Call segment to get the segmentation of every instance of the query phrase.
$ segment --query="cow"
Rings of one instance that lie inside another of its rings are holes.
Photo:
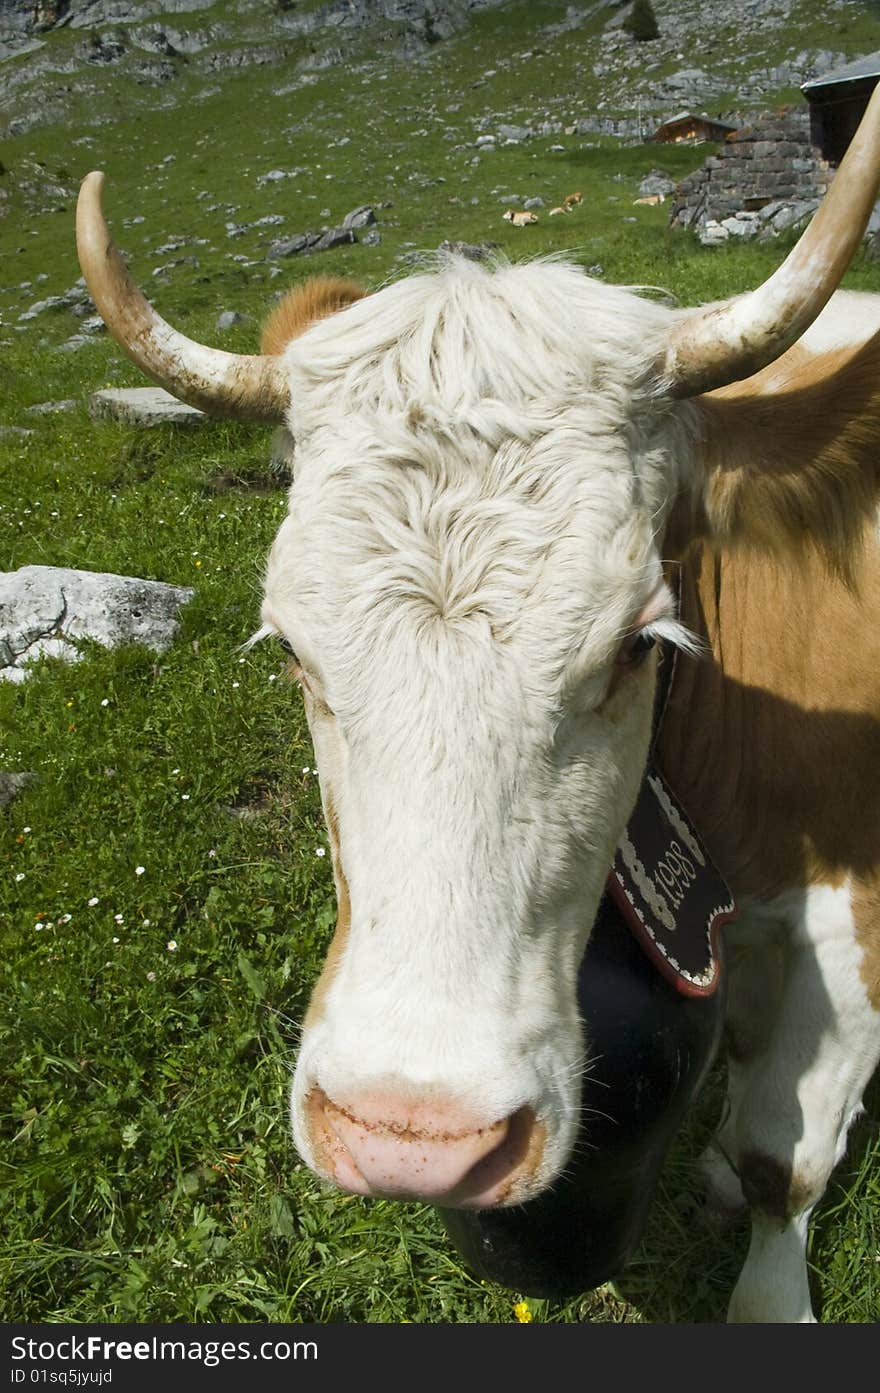
[[[530,210],[524,211],[519,210],[507,209],[502,216],[504,220],[508,221],[514,226],[519,227],[537,223],[539,220],[537,214]]]
[[[294,1142],[310,1168],[340,1190],[492,1212],[541,1196],[565,1170],[578,1131],[580,1082],[591,1061],[574,997],[576,977],[616,848],[638,794],[650,745],[659,642],[678,650],[677,672],[654,755],[739,902],[727,935],[729,1096],[722,1126],[702,1159],[710,1200],[751,1214],[752,1242],[727,1308],[730,1321],[813,1321],[805,1257],[809,1216],[825,1189],[880,1053],[880,298],[837,288],[865,230],[880,180],[880,96],[877,92],[815,219],[776,271],[756,290],[713,305],[684,308],[598,281],[558,259],[488,266],[453,257],[371,294],[333,279],[295,290],[274,310],[261,355],[230,355],[189,340],[162,320],[136,287],[106,228],[99,172],[84,179],[78,206],[78,255],[91,292],[112,333],[141,369],[182,399],[215,415],[280,424],[294,454],[289,507],[267,559],[260,630],[289,648],[313,738],[338,900],[337,928],[305,1019],[290,1101]]]

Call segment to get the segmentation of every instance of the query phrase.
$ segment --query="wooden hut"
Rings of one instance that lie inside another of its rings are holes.
[[[880,51],[801,85],[801,89],[809,103],[811,142],[829,163],[839,164],[861,120],[874,87],[880,78]]]
[[[722,142],[735,128],[707,115],[686,111],[682,111],[664,121],[655,131],[652,137],[653,141],[661,143],[686,143],[697,144],[705,141]]]

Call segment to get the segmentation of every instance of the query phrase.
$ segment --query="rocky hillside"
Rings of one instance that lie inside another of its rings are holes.
[[[621,27],[631,6],[610,0],[576,5],[528,4],[521,0],[235,0],[0,0],[0,134],[13,136],[68,119],[77,102],[89,101],[92,122],[101,123],[122,85],[129,104],[147,109],[191,100],[194,90],[216,88],[225,73],[251,68],[283,70],[288,81],[330,68],[378,73],[397,63],[440,63],[465,29],[493,10],[500,34],[506,24],[517,27],[532,40],[519,56],[525,65],[535,53],[555,49],[570,56],[568,90],[544,95],[590,103],[599,129],[637,135],[642,124],[685,107],[717,110],[737,117],[785,92],[795,93],[803,81],[880,44],[880,27],[863,0],[729,0],[714,20],[700,0],[654,0],[661,36],[652,42],[636,43]]]

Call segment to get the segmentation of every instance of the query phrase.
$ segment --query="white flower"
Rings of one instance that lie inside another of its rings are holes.
[[[109,706],[109,701],[107,698],[103,698],[105,699],[102,699],[100,704],[103,708]]]
[[[25,873],[20,872],[15,875],[15,881],[18,882],[22,881],[25,877]]]
[[[118,924],[124,923],[124,917],[121,913],[117,913],[114,917],[114,921]]]
[[[71,916],[68,912],[60,916],[58,920],[58,924],[68,924],[71,920]]]
[[[99,897],[93,896],[87,902],[89,907],[95,907],[99,902]]]
[[[208,850],[207,854],[210,859],[215,859],[217,854],[215,849],[213,848]]]
[[[233,682],[232,685],[232,689],[236,689],[240,687],[240,683],[238,682]]]
[[[315,853],[317,857],[322,858],[326,856],[326,851],[324,847],[317,847]]]
[[[32,830],[30,826],[25,826],[22,830],[23,834],[27,834],[31,832],[31,830]]]
[[[115,944],[119,944],[120,940],[118,936],[113,936],[112,941]]]
[[[152,922],[150,918],[145,918],[142,922],[142,926],[146,928],[150,927]]]
[[[135,876],[142,876],[145,872],[145,867],[141,865],[135,866]]]
[[[166,947],[167,951],[172,952],[177,951],[178,945],[176,941],[172,939],[166,943]]]
[[[183,801],[189,801],[190,797],[189,793],[185,793],[181,795],[182,802]]]
[[[146,972],[146,979],[151,982],[156,980],[156,974],[154,971]]]

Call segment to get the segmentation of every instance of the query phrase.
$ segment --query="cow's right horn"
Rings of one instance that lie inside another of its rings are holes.
[[[278,358],[270,355],[237,355],[205,346],[177,332],[158,315],[134,283],[110,235],[102,208],[103,172],[91,172],[82,182],[77,205],[76,228],[78,258],[90,292],[111,334],[139,368],[175,396],[213,416],[276,424],[283,421],[289,400],[288,381]]]

